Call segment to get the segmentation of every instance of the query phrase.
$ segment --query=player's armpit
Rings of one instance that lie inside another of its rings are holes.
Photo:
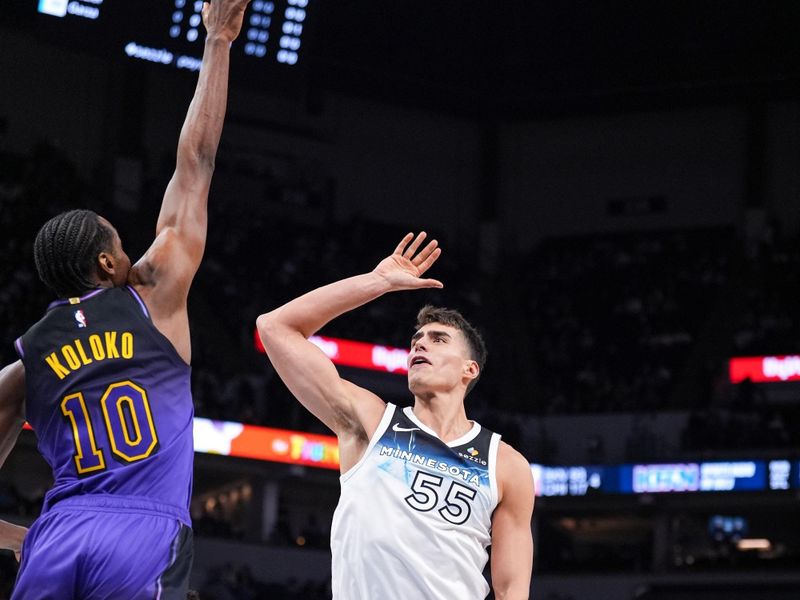
[[[366,440],[374,432],[385,409],[385,403],[376,395],[341,378],[330,359],[316,346],[305,338],[300,332],[284,324],[272,312],[258,317],[257,328],[267,354],[276,371],[292,394],[313,414],[339,436],[355,436]]]
[[[25,402],[25,370],[22,362],[18,360],[2,369],[0,373],[0,467],[12,449],[24,424]]]
[[[139,290],[142,296],[148,297],[148,308],[153,312],[165,315],[172,314],[181,307],[185,306],[189,288],[200,261],[189,257],[192,251],[174,228],[165,228],[158,236],[142,258],[133,266],[128,281]]]
[[[492,516],[492,540],[491,567],[492,583],[495,595],[498,600],[523,600],[529,598],[533,559],[533,546],[531,524],[534,501],[534,485],[529,463],[523,456],[505,443],[501,443],[498,455],[498,480],[501,496],[500,501]]]

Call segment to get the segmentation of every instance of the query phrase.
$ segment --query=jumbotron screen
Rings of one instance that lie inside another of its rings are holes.
[[[113,58],[127,58],[190,71],[199,69],[205,35],[201,14],[203,0],[155,0],[146,3],[116,0],[31,0],[27,22],[32,24],[37,34],[57,43],[65,43],[78,48]],[[254,68],[274,65],[289,68],[301,63],[304,35],[308,22],[310,4],[315,0],[253,0],[247,8],[242,31],[233,49],[232,61]]]

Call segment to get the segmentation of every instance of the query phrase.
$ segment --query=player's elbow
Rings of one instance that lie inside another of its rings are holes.
[[[256,323],[257,332],[264,347],[267,348],[275,339],[279,338],[279,332],[281,329],[281,324],[279,319],[276,314],[276,310],[271,312],[262,314],[257,318]]]
[[[526,582],[521,581],[515,582],[510,582],[504,585],[495,585],[493,591],[497,600],[528,600],[530,596],[530,584],[529,580]]]
[[[298,324],[290,311],[286,311],[284,306],[269,312],[261,315],[257,318],[256,323],[257,330],[262,343],[269,354],[271,349],[275,350],[292,343],[299,338],[307,339],[314,332],[306,332],[303,328],[301,324]]]
[[[274,325],[275,321],[271,313],[264,313],[257,317],[256,322],[256,327],[258,332],[262,339],[267,336]]]
[[[198,177],[201,173],[206,177],[210,178],[215,169],[216,153],[218,147],[214,144],[205,144],[201,141],[188,136],[188,139],[183,139],[179,142],[177,158],[177,170],[182,172],[194,174]]]

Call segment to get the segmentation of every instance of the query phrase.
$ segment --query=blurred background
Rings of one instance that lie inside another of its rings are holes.
[[[327,431],[291,397],[254,341],[254,318],[312,287],[371,269],[407,231],[424,229],[439,239],[445,253],[432,272],[446,288],[385,297],[332,323],[316,339],[346,377],[403,406],[411,403],[402,366],[417,309],[426,302],[457,308],[484,331],[491,355],[481,383],[467,399],[468,415],[499,433],[530,460],[537,484],[533,597],[539,600],[780,600],[800,597],[800,257],[800,8],[796,1],[521,2],[253,0],[233,52],[229,108],[209,204],[210,240],[190,297],[197,450],[192,514],[197,531],[193,586],[204,600],[330,598],[329,531],[338,494],[337,451]],[[133,260],[149,246],[202,53],[201,3],[187,0],[142,3],[95,0],[7,0],[0,15],[0,360],[15,361],[12,345],[52,300],[35,275],[31,244],[41,223],[66,208],[91,207],[115,224]],[[0,517],[27,525],[36,517],[52,480],[27,430],[0,473]],[[0,597],[7,597],[17,569],[12,555],[0,556]]]

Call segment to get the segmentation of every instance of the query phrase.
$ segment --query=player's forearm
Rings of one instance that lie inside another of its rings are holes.
[[[4,464],[6,459],[15,445],[24,424],[24,419],[15,414],[7,415],[3,410],[0,414],[0,467]]]
[[[207,191],[214,169],[215,159],[221,136],[227,105],[230,53],[230,42],[217,36],[210,36],[206,39],[202,65],[195,92],[182,127],[178,144],[175,177],[182,187],[202,187],[199,193],[166,194],[159,217],[157,232],[166,226],[174,226],[184,208],[206,211]],[[196,207],[185,207],[186,202],[196,202]]]
[[[178,153],[178,161],[196,162],[212,169],[220,139],[227,105],[230,53],[230,42],[221,37],[209,35],[206,40],[202,64],[195,93],[191,103],[180,135]]]
[[[12,550],[17,553],[20,551],[25,536],[27,532],[27,528],[10,523],[6,521],[0,520],[0,548]]]
[[[2,465],[14,446],[24,423],[25,373],[24,368],[20,360],[0,370],[0,465]]]
[[[258,318],[258,328],[263,334],[270,327],[285,327],[299,332],[305,337],[309,337],[335,318],[373,300],[390,291],[391,287],[383,277],[372,272],[341,280],[316,289],[295,299],[275,310]]]

